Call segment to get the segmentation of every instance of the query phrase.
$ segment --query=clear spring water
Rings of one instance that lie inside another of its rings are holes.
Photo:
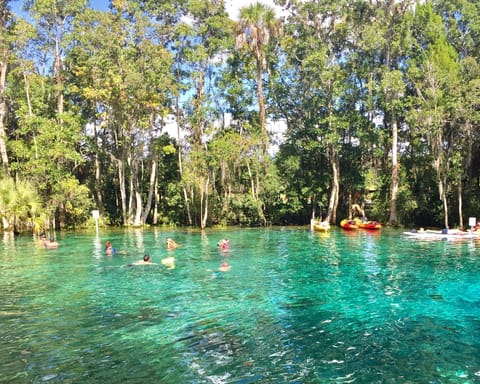
[[[335,229],[328,235],[313,233],[302,227],[198,232],[149,230],[84,234],[64,234],[58,239],[61,245],[57,250],[42,250],[31,237],[5,238],[0,245],[0,383],[396,383],[480,383],[480,242],[422,241],[407,238],[398,231],[346,233]],[[141,257],[147,251],[158,264],[163,257],[175,256],[176,269],[167,269],[162,264],[128,267]],[[102,249],[108,239],[122,252],[111,257],[103,255]],[[165,237],[172,237],[183,246],[171,252],[165,249]],[[230,251],[222,252],[215,245],[223,236],[230,239]],[[232,267],[227,273],[216,270],[225,258]]]

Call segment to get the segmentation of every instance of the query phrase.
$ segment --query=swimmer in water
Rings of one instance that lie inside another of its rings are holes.
[[[107,254],[105,255],[111,256],[115,254],[116,253],[116,249],[113,246],[111,241],[107,241],[105,245],[104,252]]]
[[[225,239],[227,238],[220,240],[217,244],[218,247],[222,250],[228,250],[229,248],[229,239]]]
[[[222,272],[226,272],[230,271],[231,267],[228,263],[229,262],[223,261],[218,269],[218,271]]]
[[[177,248],[179,246],[175,241],[170,238],[167,238],[166,241],[167,249],[171,250]]]
[[[167,257],[161,260],[162,265],[166,266],[169,269],[174,269],[175,267],[175,258],[173,257]]]
[[[149,254],[145,254],[142,260],[137,261],[131,264],[134,265],[152,265],[156,264],[152,262]]]
[[[44,247],[47,249],[55,249],[59,247],[59,245],[52,236],[49,241],[44,240]]]

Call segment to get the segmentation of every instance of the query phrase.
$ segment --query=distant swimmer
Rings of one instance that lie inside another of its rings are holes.
[[[169,269],[174,269],[175,267],[175,258],[173,257],[167,257],[161,260],[162,265],[166,266]]]
[[[154,265],[157,263],[153,263],[149,254],[145,254],[142,260],[139,260],[131,264],[134,265]]]
[[[226,272],[230,271],[231,267],[228,263],[229,262],[223,261],[218,269],[218,271],[222,272]]]
[[[47,242],[47,238],[45,234],[41,234],[40,237],[40,239],[38,241],[38,245],[42,247],[45,247],[45,243]]]
[[[180,245],[178,244],[173,240],[171,238],[167,238],[166,241],[167,249],[174,249],[178,247]]]
[[[111,241],[107,241],[105,245],[104,252],[108,255],[110,256],[115,254],[116,253],[116,249],[113,246]]]
[[[225,239],[220,240],[217,244],[218,247],[222,250],[228,250],[230,245],[229,241],[230,240],[225,238]]]
[[[52,236],[51,238],[50,236],[50,240],[48,241],[45,240],[43,246],[47,249],[55,249],[59,247],[59,245]]]

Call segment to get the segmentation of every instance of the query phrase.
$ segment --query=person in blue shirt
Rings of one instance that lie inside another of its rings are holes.
[[[104,252],[109,256],[114,255],[116,253],[116,249],[113,246],[111,242],[112,241],[107,241],[105,245]]]

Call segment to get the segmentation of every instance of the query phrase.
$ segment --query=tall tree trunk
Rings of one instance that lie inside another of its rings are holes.
[[[128,184],[128,188],[129,194],[128,192],[127,214],[127,225],[128,225],[132,224],[134,216],[134,204],[135,190],[133,181],[134,173],[136,172],[132,167],[132,161],[131,157],[128,157],[127,162],[128,167],[129,171]]]
[[[136,187],[138,175],[136,175],[136,170],[132,170],[130,167],[129,187],[128,206],[128,225],[133,224],[138,225],[140,224],[136,223],[135,224],[137,208],[136,210],[137,196],[137,187]]]
[[[145,207],[144,212],[141,219],[142,224],[145,224],[151,209],[153,197],[154,197],[156,181],[156,175],[157,167],[156,154],[152,154],[151,171],[150,176],[149,189],[146,203]]]
[[[464,228],[463,221],[463,191],[462,176],[460,175],[458,179],[458,206],[459,222],[459,226],[460,228]]]
[[[257,64],[257,95],[258,99],[259,113],[261,133],[262,146],[263,154],[265,155],[267,151],[268,147],[268,138],[266,128],[266,116],[264,103],[263,86],[263,73],[262,68],[260,60]]]
[[[180,115],[179,100],[177,96],[176,101],[176,111],[177,133],[177,142],[179,147],[178,154],[179,173],[180,175],[183,193],[185,205],[187,213],[188,224],[191,225],[193,224],[190,206],[190,203],[187,190],[183,178],[183,174],[182,151],[181,143],[180,124]]]
[[[398,128],[396,116],[393,112],[392,117],[392,157],[392,171],[391,175],[390,198],[390,210],[389,225],[397,225],[397,204],[399,185],[399,173],[398,150]]]
[[[8,66],[9,48],[6,42],[1,42],[0,50],[0,153],[3,167],[4,175],[8,177],[10,174],[9,167],[9,163],[6,145],[7,140],[6,127],[7,104],[5,96],[6,82],[6,78]],[[0,28],[5,30],[6,28],[8,13],[7,4],[2,0],[0,12]]]
[[[466,172],[470,172],[472,161],[473,135],[473,127],[471,121],[466,121],[463,127],[462,127],[467,139],[466,148],[466,153],[464,157],[463,165],[462,169],[467,170]],[[459,178],[458,186],[459,214],[459,223],[460,227],[464,228],[463,217],[463,180],[462,175]]]
[[[333,177],[332,181],[332,185],[327,214],[326,221],[331,222],[336,222],[336,209],[338,205],[339,190],[340,180],[340,165],[338,153],[336,149],[332,148],[329,152],[330,152],[329,159],[331,164]]]
[[[264,206],[262,202],[259,198],[260,184],[260,177],[258,173],[256,175],[256,184],[257,204],[257,211],[262,222],[265,227],[267,224],[267,223],[264,212]]]
[[[448,211],[447,190],[447,182],[445,174],[444,176],[439,179],[438,182],[438,190],[440,194],[440,199],[442,200],[443,208],[443,212],[445,219],[445,228],[448,228]]]
[[[115,163],[117,167],[117,171],[119,182],[119,188],[120,192],[121,204],[122,216],[123,224],[126,225],[128,224],[127,207],[127,202],[126,189],[125,182],[126,182],[125,178],[125,174],[124,167],[125,169],[124,161],[120,159],[115,159]]]
[[[255,184],[255,183],[251,169],[249,162],[247,160],[247,168],[250,180],[251,187],[251,191],[252,199],[255,200],[257,199]]]
[[[205,229],[207,224],[208,215],[209,209],[209,205],[208,193],[210,178],[211,177],[207,176],[204,186],[202,189],[200,193],[201,205],[201,229]]]
[[[56,39],[55,44],[54,72],[55,73],[56,89],[57,113],[62,114],[64,110],[64,103],[63,98],[64,100],[63,89],[62,69],[63,63],[61,53],[60,43],[58,39]]]
[[[24,67],[23,70],[24,88],[26,97],[28,112],[28,116],[29,118],[33,118],[33,113],[31,101],[30,90],[29,83],[26,70]],[[38,159],[38,149],[36,137],[36,130],[34,129],[32,133],[33,134],[34,152],[35,159]]]
[[[155,184],[154,189],[155,193],[154,198],[153,219],[152,221],[153,225],[157,225],[158,223],[158,210],[159,204],[160,198],[159,200],[158,185],[158,176],[155,180]]]
[[[136,186],[135,191],[135,205],[134,214],[133,225],[137,227],[142,225],[142,207],[143,209],[142,196],[141,191]],[[139,183],[134,183],[137,184]]]
[[[3,170],[4,174],[6,177],[10,176],[8,154],[6,145],[7,141],[6,122],[6,112],[7,108],[6,106],[6,102],[3,96],[4,90],[4,85],[0,84],[0,144],[0,152],[2,160]]]
[[[449,228],[449,220],[448,205],[446,189],[446,180],[444,176],[440,182],[439,180],[439,184],[441,199],[443,204],[444,212],[444,220],[445,228]]]
[[[104,208],[102,191],[101,184],[101,166],[99,158],[99,149],[97,146],[94,157],[95,177],[94,183],[95,181],[95,191],[97,203],[97,207],[99,211],[102,216],[104,215]],[[97,126],[94,122],[94,135],[95,143],[97,143],[98,137]]]
[[[447,189],[447,179],[444,161],[443,142],[443,134],[437,134],[433,139],[433,147],[432,151],[436,154],[433,164],[435,170],[437,174],[437,182],[439,197],[442,202],[444,211],[444,224],[445,228],[449,228],[448,221],[449,223],[448,212]]]
[[[443,207],[444,211],[444,224],[445,228],[448,228],[448,207],[446,189],[446,177],[443,173],[441,169],[442,163],[439,154],[434,163],[435,168],[437,172],[437,184],[439,195],[439,197],[442,202]]]

